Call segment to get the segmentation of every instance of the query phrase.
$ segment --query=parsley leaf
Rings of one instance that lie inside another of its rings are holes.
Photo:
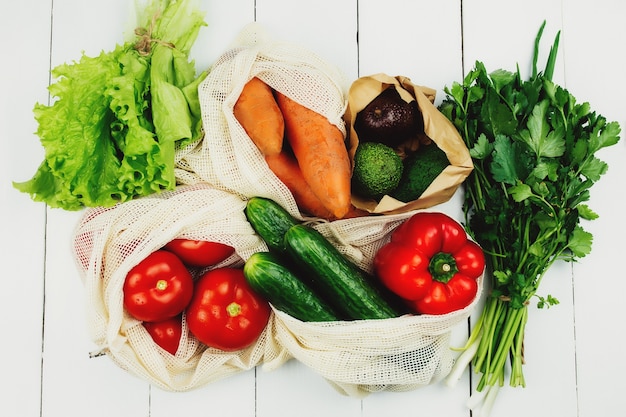
[[[573,252],[574,256],[580,258],[585,256],[591,252],[591,249],[593,237],[591,233],[587,232],[578,225],[573,231],[567,247]]]
[[[549,104],[548,100],[543,100],[534,107],[527,124],[528,128],[519,132],[520,137],[534,152],[537,158],[546,157],[558,157],[563,155],[565,149],[564,132],[563,127],[552,131],[547,115]]]
[[[493,160],[491,164],[491,171],[495,181],[507,184],[514,185],[518,179],[522,179],[526,178],[529,172],[528,165],[528,157],[520,143],[512,141],[509,137],[502,135],[497,135],[493,142]]]

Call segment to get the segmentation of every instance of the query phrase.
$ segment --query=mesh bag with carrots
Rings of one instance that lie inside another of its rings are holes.
[[[87,324],[96,348],[93,355],[105,354],[123,369],[166,390],[185,391],[251,368],[266,360],[266,351],[281,354],[274,346],[268,351],[266,345],[273,346],[272,337],[265,331],[256,343],[241,351],[227,352],[205,346],[190,334],[183,315],[183,333],[176,356],[167,354],[155,344],[142,324],[127,313],[123,305],[123,285],[129,270],[147,256],[175,238],[183,238],[219,242],[235,247],[235,253],[216,266],[243,266],[243,260],[256,251],[267,250],[265,243],[256,235],[247,221],[243,211],[245,203],[235,195],[200,184],[180,187],[176,190],[123,203],[111,208],[89,208],[79,222],[74,234],[73,247],[75,258],[86,293]]]
[[[182,183],[205,181],[220,189],[245,197],[261,196],[273,199],[295,216],[300,217],[304,201],[326,198],[328,204],[315,203],[306,205],[310,208],[306,214],[327,219],[345,217],[350,208],[350,163],[345,144],[346,131],[343,116],[346,104],[344,78],[338,70],[302,46],[272,40],[258,24],[251,24],[244,29],[231,47],[213,65],[209,74],[199,87],[199,94],[205,138],[197,144],[177,151],[177,180]],[[252,97],[242,106],[247,106],[247,112],[238,112],[239,97]],[[252,120],[256,133],[244,128],[246,117]],[[266,94],[265,101],[253,102],[261,94]],[[283,136],[299,140],[283,143]],[[327,140],[329,147],[316,146]],[[306,125],[306,135],[299,132]]]
[[[275,343],[268,348],[277,350],[264,365],[264,369],[272,369],[279,366],[286,359],[295,358],[320,375],[334,388],[343,395],[361,397],[380,391],[408,391],[438,382],[450,373],[454,360],[454,354],[450,347],[450,340],[453,329],[467,319],[479,301],[482,285],[479,285],[479,291],[467,307],[444,315],[406,315],[390,319],[320,322],[303,322],[279,311],[275,311],[272,333]],[[380,247],[389,241],[391,232],[412,213],[400,213],[384,216],[386,221],[370,216],[311,224],[319,231],[341,252],[352,262],[365,271],[372,273],[374,255]]]

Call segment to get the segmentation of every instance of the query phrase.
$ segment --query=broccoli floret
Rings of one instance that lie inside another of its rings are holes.
[[[363,142],[358,145],[354,158],[354,167],[352,181],[353,192],[361,197],[378,199],[394,190],[398,185],[402,176],[403,168],[402,158],[389,146],[378,142]]]
[[[436,178],[449,164],[447,156],[434,142],[428,145],[421,145],[419,149],[405,158],[403,162],[404,166],[404,171],[398,187],[389,195],[402,202],[409,202],[418,199]]]

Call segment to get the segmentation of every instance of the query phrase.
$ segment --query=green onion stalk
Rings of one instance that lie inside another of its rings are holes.
[[[480,375],[475,392],[468,405],[472,408],[479,408],[483,415],[488,415],[500,389],[508,378],[510,387],[525,386],[523,349],[529,306],[534,299],[540,309],[558,304],[558,300],[550,295],[542,296],[538,292],[542,278],[556,261],[574,262],[591,252],[592,235],[584,230],[581,222],[599,217],[584,203],[590,199],[589,189],[607,172],[608,165],[596,157],[596,152],[619,141],[620,126],[591,111],[588,103],[579,104],[569,92],[552,81],[560,36],[559,31],[550,50],[544,72],[537,72],[537,60],[540,40],[545,25],[544,21],[536,37],[531,77],[524,81],[519,70],[512,72],[500,69],[489,73],[479,60],[462,82],[445,88],[446,96],[439,110],[455,125],[470,151],[475,168],[464,183],[465,197],[463,205],[466,230],[482,247],[486,255],[490,288],[482,311],[447,380],[448,385],[454,385],[469,364]]]

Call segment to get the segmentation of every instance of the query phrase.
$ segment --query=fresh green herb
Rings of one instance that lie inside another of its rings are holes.
[[[465,183],[464,212],[468,231],[487,253],[491,276],[491,293],[449,380],[452,384],[471,360],[475,370],[482,374],[477,386],[478,392],[494,389],[491,395],[487,395],[483,407],[489,409],[499,386],[504,384],[506,361],[510,360],[510,386],[524,386],[522,345],[530,300],[537,296],[539,308],[559,303],[554,297],[537,295],[542,278],[551,265],[560,260],[576,261],[591,251],[592,235],[583,229],[580,220],[592,220],[598,217],[585,203],[590,199],[589,189],[607,172],[608,165],[595,156],[598,150],[618,143],[621,126],[591,111],[589,103],[579,104],[569,92],[552,81],[559,40],[557,33],[543,74],[537,71],[538,47],[545,21],[536,38],[532,74],[529,80],[522,80],[518,69],[515,74],[501,69],[490,73],[480,61],[461,83],[445,89],[446,97],[439,110],[458,128],[470,151],[475,167]]]
[[[13,184],[17,189],[52,207],[74,210],[87,206],[110,206],[136,197],[175,187],[174,162],[176,147],[201,139],[201,126],[197,86],[206,74],[196,75],[195,65],[188,55],[201,27],[205,25],[202,12],[196,9],[192,0],[152,0],[138,15],[138,27],[133,37],[110,52],[94,57],[82,56],[80,61],[58,66],[51,71],[57,82],[49,86],[49,93],[57,100],[51,105],[35,104],[34,114],[38,124],[37,133],[45,150],[45,158],[32,180]]]

